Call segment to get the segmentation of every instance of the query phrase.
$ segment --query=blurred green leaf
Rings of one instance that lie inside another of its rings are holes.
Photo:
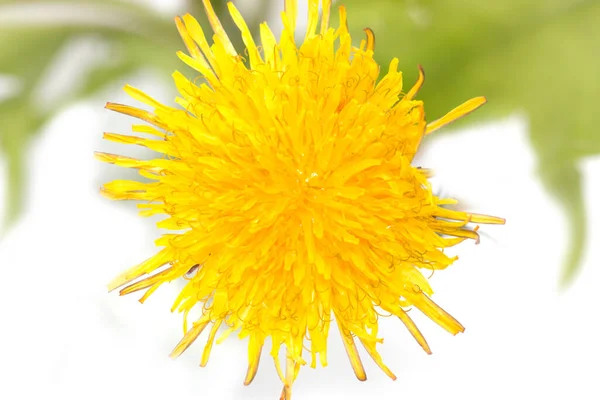
[[[539,174],[549,193],[559,200],[569,217],[571,232],[570,250],[564,264],[562,284],[570,283],[578,270],[585,246],[586,218],[578,163],[581,157],[600,153],[600,135],[596,129],[600,124],[600,114],[595,109],[600,99],[600,40],[600,2],[592,0],[507,0],[492,2],[473,0],[449,0],[445,1],[423,0],[345,0],[353,33],[358,36],[366,25],[375,30],[377,39],[376,58],[385,66],[393,57],[398,56],[408,86],[417,77],[417,65],[422,64],[426,72],[426,83],[419,96],[427,103],[429,119],[433,120],[469,98],[484,94],[488,99],[488,105],[468,118],[469,123],[478,118],[506,115],[517,110],[525,110],[529,116],[531,142],[538,156]]]
[[[24,199],[23,189],[26,177],[27,148],[35,134],[61,109],[70,103],[93,94],[107,85],[143,67],[158,69],[165,79],[170,79],[171,74],[180,64],[174,52],[183,48],[171,16],[162,16],[129,1],[107,0],[71,0],[63,1],[41,0],[25,3],[15,0],[0,0],[0,74],[17,78],[21,84],[19,92],[0,103],[0,150],[7,160],[7,194],[4,226],[14,222],[21,212]],[[73,39],[90,34],[101,37],[120,55],[106,63],[99,63],[93,67],[77,90],[69,94],[67,100],[41,106],[35,95],[45,76],[46,69],[63,47]],[[205,14],[199,12],[200,1],[193,1],[190,5],[190,11],[199,13],[198,17],[202,22]],[[225,0],[213,1],[216,9],[223,9]]]
[[[6,74],[18,77],[21,84],[20,92],[17,96],[0,103],[0,149],[7,157],[8,180],[7,178],[6,225],[12,223],[21,210],[23,199],[23,189],[25,162],[25,154],[32,134],[39,130],[44,121],[44,117],[39,113],[31,102],[31,94],[42,72],[39,66],[47,64],[68,34],[61,30],[52,35],[44,35],[43,30],[33,30],[26,33],[20,29],[11,30],[1,29],[0,35],[3,39],[0,43],[0,72]]]

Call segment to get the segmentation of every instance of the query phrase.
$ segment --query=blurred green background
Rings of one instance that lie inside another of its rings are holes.
[[[362,28],[370,26],[376,33],[376,57],[385,69],[391,58],[397,56],[407,84],[417,79],[417,65],[424,65],[427,81],[419,96],[426,102],[429,119],[435,119],[472,96],[485,95],[489,103],[467,120],[498,118],[517,112],[524,112],[528,118],[530,143],[538,158],[539,177],[550,195],[559,201],[569,220],[571,244],[563,262],[563,284],[570,282],[577,271],[586,245],[586,213],[578,164],[583,157],[600,153],[600,113],[594,109],[600,99],[600,0],[511,0],[489,1],[461,0],[343,0],[348,9],[350,26],[357,42],[363,37]],[[4,87],[0,99],[0,150],[7,161],[5,227],[19,218],[26,195],[24,189],[27,176],[28,148],[43,126],[64,107],[94,94],[109,84],[121,81],[128,75],[140,69],[155,69],[167,82],[175,69],[183,69],[174,52],[183,48],[170,14],[158,12],[142,2],[108,0],[32,1],[0,0],[0,86]],[[114,56],[91,65],[59,98],[45,99],[43,89],[53,78],[48,67],[63,49],[79,37],[91,35],[100,38]],[[237,0],[236,4],[246,11],[248,26],[257,28],[260,21],[275,18],[283,0]],[[206,23],[201,0],[188,0],[177,7],[196,16],[202,23]],[[212,0],[218,15],[226,16],[224,0]],[[222,17],[224,25],[237,32],[229,17]],[[523,207],[536,207],[523,198]],[[481,152],[494,152],[494,148],[483,148]],[[506,154],[506,163],[511,163],[511,154]]]

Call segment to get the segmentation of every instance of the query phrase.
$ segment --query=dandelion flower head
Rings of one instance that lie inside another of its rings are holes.
[[[432,123],[426,122],[423,102],[414,99],[424,80],[422,70],[416,85],[404,91],[398,58],[391,61],[384,74],[373,57],[375,45],[374,32],[365,28],[365,38],[354,48],[347,25],[346,8],[339,6],[339,27],[330,27],[331,0],[309,0],[306,33],[301,43],[296,43],[297,0],[285,0],[285,10],[281,14],[284,28],[278,41],[266,22],[260,25],[258,45],[235,5],[228,3],[229,13],[241,33],[245,49],[237,53],[209,0],[202,0],[214,34],[210,40],[198,22],[189,14],[175,20],[188,52],[177,55],[203,78],[191,80],[178,72],[172,74],[180,95],[172,108],[127,85],[125,90],[135,99],[145,103],[152,111],[111,103],[106,107],[149,123],[132,127],[140,136],[105,134],[106,140],[144,146],[160,154],[152,160],[140,160],[113,154],[97,153],[99,160],[138,170],[145,182],[118,180],[106,184],[101,192],[113,200],[138,200],[142,215],[166,214],[158,226],[174,232],[161,236],[155,243],[162,248],[157,254],[120,275],[110,283],[110,289],[121,288],[121,295],[145,289],[141,302],[163,284],[184,278],[186,282],[172,309],[184,313],[184,336],[171,355],[180,355],[207,329],[207,340],[200,363],[206,365],[219,327],[225,328],[220,340],[233,332],[248,340],[248,367],[245,384],[254,380],[265,341],[270,338],[270,352],[284,386],[281,399],[290,399],[292,384],[304,364],[327,366],[327,344],[331,325],[336,324],[356,378],[367,379],[356,345],[357,340],[385,373],[395,379],[379,354],[378,317],[382,311],[398,318],[427,353],[431,349],[407,311],[408,307],[417,309],[453,335],[464,330],[460,323],[431,300],[432,290],[422,270],[443,270],[457,258],[446,255],[444,249],[468,239],[478,239],[477,229],[469,223],[503,223],[502,219],[448,209],[456,201],[435,196],[428,180],[430,171],[411,165],[423,137],[484,104],[484,97],[473,98]],[[188,312],[200,309],[199,318],[188,323]],[[279,360],[281,347],[286,347],[284,367]]]

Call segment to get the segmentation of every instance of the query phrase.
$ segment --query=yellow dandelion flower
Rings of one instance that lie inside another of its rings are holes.
[[[163,248],[154,256],[117,277],[108,286],[125,294],[146,289],[141,302],[164,283],[183,278],[188,280],[171,309],[184,313],[184,337],[171,353],[174,358],[186,350],[207,327],[211,326],[200,364],[205,366],[220,325],[228,325],[223,337],[235,331],[248,340],[248,369],[244,384],[253,381],[266,338],[272,341],[271,353],[284,387],[281,399],[290,399],[292,385],[310,352],[310,366],[327,365],[327,340],[332,321],[338,326],[352,368],[359,380],[367,379],[354,339],[358,340],[381,369],[394,379],[377,349],[379,309],[398,317],[428,354],[431,348],[405,309],[415,307],[453,335],[464,330],[460,323],[431,300],[432,290],[421,271],[445,269],[457,258],[446,255],[443,250],[468,238],[478,240],[477,228],[468,223],[504,223],[498,218],[452,210],[444,206],[457,202],[435,196],[428,181],[429,171],[410,164],[424,136],[485,104],[484,97],[473,98],[438,120],[427,124],[422,101],[413,100],[424,80],[422,70],[417,84],[404,93],[397,59],[392,60],[384,77],[373,57],[375,38],[370,29],[358,48],[352,46],[344,6],[339,7],[339,28],[329,27],[331,0],[310,0],[305,38],[301,44],[296,43],[297,0],[285,0],[285,11],[281,13],[284,29],[278,42],[266,22],[261,24],[259,46],[235,6],[229,2],[229,11],[240,32],[246,49],[237,53],[208,0],[203,1],[214,34],[211,45],[199,23],[190,14],[174,20],[190,54],[178,53],[179,57],[202,75],[203,83],[189,80],[177,71],[173,76],[180,95],[177,108],[164,105],[128,85],[125,89],[133,98],[153,108],[152,112],[110,102],[106,108],[138,118],[154,126],[134,125],[133,131],[156,138],[105,133],[105,138],[114,142],[141,145],[162,154],[154,160],[141,160],[98,152],[97,157],[103,161],[138,170],[150,183],[119,180],[106,184],[101,191],[112,200],[139,200],[142,215],[167,214],[159,227],[177,231],[163,236],[155,243]],[[202,314],[189,328],[186,316],[197,306]],[[279,363],[280,347],[286,347],[285,373]]]

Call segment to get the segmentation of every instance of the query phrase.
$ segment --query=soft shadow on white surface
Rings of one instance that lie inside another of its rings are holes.
[[[141,306],[134,295],[122,298],[106,292],[105,284],[120,271],[148,257],[154,252],[153,241],[159,234],[151,222],[137,217],[132,207],[119,206],[99,196],[98,189],[101,174],[115,173],[92,158],[93,150],[106,150],[98,139],[107,126],[127,126],[132,122],[123,117],[106,121],[106,112],[95,104],[72,107],[53,121],[30,151],[32,179],[30,183],[27,215],[0,240],[0,311],[3,319],[0,334],[0,377],[0,398],[127,399],[201,398],[214,399],[278,399],[280,385],[266,349],[254,384],[246,389],[242,384],[246,366],[246,343],[232,337],[214,348],[208,368],[198,368],[203,338],[176,362],[167,357],[181,335],[181,316],[168,312],[180,285],[173,284],[163,287]],[[557,291],[560,262],[565,250],[567,224],[556,204],[548,197],[535,176],[535,159],[527,144],[525,119],[517,116],[441,137],[428,139],[418,163],[437,170],[436,186],[446,194],[464,199],[469,210],[506,217],[505,227],[482,227],[482,242],[478,246],[470,242],[452,250],[462,258],[446,271],[439,271],[431,278],[435,300],[466,325],[466,333],[453,337],[422,316],[411,310],[435,354],[426,356],[397,319],[382,319],[382,355],[399,379],[393,383],[364,355],[369,380],[364,383],[355,381],[336,330],[330,336],[329,368],[303,369],[295,386],[295,399],[442,399],[600,398],[596,374],[600,367],[600,329],[596,320],[599,250],[590,246],[581,275],[566,293]],[[583,164],[590,217],[589,243],[599,243],[600,212],[593,205],[600,203],[600,160],[590,160]],[[119,151],[131,155],[130,147],[122,146]]]

